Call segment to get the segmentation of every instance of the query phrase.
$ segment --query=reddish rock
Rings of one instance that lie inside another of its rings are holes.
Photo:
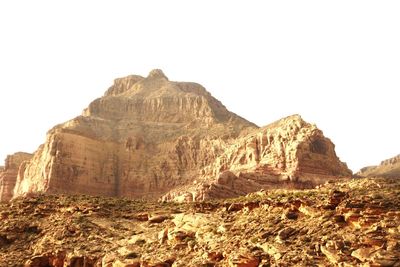
[[[344,163],[340,162],[334,150],[334,145],[317,127],[306,122],[297,114],[283,119],[238,138],[225,148],[224,152],[220,155],[216,159],[209,167],[205,168],[199,183],[195,183],[189,186],[179,187],[164,196],[163,200],[184,200],[182,196],[192,195],[192,200],[199,201],[210,198],[218,198],[235,197],[263,189],[286,188],[310,188],[338,177],[351,177],[351,172]]]
[[[298,216],[298,212],[291,210],[287,210],[289,211],[284,212],[282,216],[284,216],[282,217],[290,220],[295,220],[297,219],[299,215]]]
[[[142,263],[143,267],[171,267],[172,265],[175,261],[174,257],[169,259],[165,260],[161,262],[152,263],[146,262]]]
[[[104,96],[95,100],[83,111],[82,115],[55,127],[48,132],[45,143],[39,147],[32,159],[20,169],[14,191],[14,196],[22,196],[37,192],[50,193],[82,194],[149,199],[161,198],[165,201],[201,201],[206,199],[236,197],[265,188],[309,188],[337,177],[352,175],[351,171],[336,156],[333,143],[314,125],[307,123],[298,115],[290,116],[261,128],[229,111],[202,86],[195,83],[169,81],[161,70],[154,70],[146,77],[133,75],[115,80]]]
[[[48,254],[40,256],[36,256],[29,260],[25,263],[25,267],[46,267],[50,266],[55,267],[63,267],[66,259],[66,255],[65,252],[59,252],[53,255],[51,254]],[[74,266],[78,266],[76,265],[71,265]]]
[[[19,170],[22,172],[23,171],[28,160],[32,159],[32,154],[21,152],[19,152],[12,155],[7,156],[5,162],[5,166],[0,172],[0,202],[4,202],[8,201],[13,197],[13,193],[17,178]]]
[[[164,215],[156,215],[151,217],[147,220],[151,223],[160,223],[168,219],[170,219],[170,216]]]
[[[149,219],[149,215],[146,213],[142,213],[135,215],[134,218],[140,221],[148,221]]]
[[[233,203],[228,206],[227,211],[232,212],[239,211],[243,209],[244,208],[244,204],[242,203]]]
[[[209,252],[208,251],[207,256],[209,260],[214,262],[218,262],[224,259],[224,257],[222,253],[220,252]]]
[[[260,259],[255,257],[251,255],[242,255],[237,258],[233,259],[229,262],[229,266],[236,267],[258,267],[259,263],[260,263]]]
[[[199,176],[203,168],[211,164],[223,150],[228,141],[251,129],[257,129],[256,125],[230,112],[201,85],[194,83],[170,81],[160,70],[154,70],[146,77],[132,76],[116,79],[113,86],[100,98],[93,101],[81,116],[56,126],[48,132],[45,143],[41,145],[25,169],[19,174],[15,190],[16,196],[24,195],[34,192],[81,194],[156,199],[178,186],[193,182],[193,177]]]

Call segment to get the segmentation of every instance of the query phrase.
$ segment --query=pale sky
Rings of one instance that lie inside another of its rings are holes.
[[[0,113],[1,119],[0,142],[0,160],[17,151],[33,152],[45,139],[46,132],[55,125],[77,116],[94,99],[101,96],[112,83],[114,78],[135,74],[146,76],[151,69],[161,68],[170,80],[198,82],[232,111],[261,126],[285,116],[298,113],[307,121],[314,123],[335,143],[338,156],[354,171],[364,166],[377,164],[382,160],[400,153],[399,101],[397,97],[400,87],[400,1],[322,1],[231,1],[165,1],[70,1],[22,1],[0,1]]]

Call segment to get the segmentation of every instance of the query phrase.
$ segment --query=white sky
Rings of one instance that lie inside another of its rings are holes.
[[[305,120],[315,123],[336,145],[336,153],[354,171],[400,153],[398,92],[400,87],[400,1],[322,1],[203,1],[87,1],[13,1],[0,1],[0,158],[17,151],[33,152],[45,139],[45,132],[55,125],[77,116],[93,100],[103,94],[115,78],[132,74],[146,75],[152,68],[161,68],[170,80],[193,81],[203,85],[232,111],[261,126],[288,115],[299,113]]]

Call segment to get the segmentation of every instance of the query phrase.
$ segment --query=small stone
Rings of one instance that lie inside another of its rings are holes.
[[[166,220],[169,219],[170,219],[170,217],[165,215],[156,215],[151,217],[147,220],[151,223],[161,223]]]
[[[334,215],[333,218],[334,222],[337,223],[345,223],[345,217],[342,215]]]
[[[207,256],[210,261],[217,262],[221,261],[224,257],[222,253],[220,252],[209,252],[208,251]]]
[[[36,267],[49,266],[49,257],[47,256],[36,256],[26,262],[24,266],[27,267]]]
[[[116,260],[112,265],[112,267],[141,267],[140,262],[136,261],[132,262],[133,261],[124,261]]]
[[[244,208],[249,211],[250,211],[256,208],[260,207],[260,203],[259,201],[256,201],[252,202],[248,202],[244,204]]]
[[[327,257],[330,262],[334,264],[340,261],[340,257],[335,249],[326,247],[327,246],[320,246],[321,252]]]
[[[295,231],[296,230],[290,227],[286,227],[288,228],[285,228],[279,231],[277,236],[276,239],[279,242],[283,242],[287,240]]]
[[[158,233],[158,239],[160,243],[161,244],[165,243],[168,238],[168,228],[166,228],[162,230]]]
[[[134,218],[140,221],[148,221],[149,219],[149,215],[146,213],[142,213],[135,215]]]
[[[174,233],[173,236],[175,240],[175,241],[182,242],[186,240],[194,238],[195,233],[189,233],[181,231],[178,231]]]
[[[293,211],[289,211],[283,214],[283,216],[284,218],[292,220],[296,220],[298,217],[298,213]]]
[[[260,259],[255,257],[251,255],[240,255],[239,257],[230,261],[229,262],[229,266],[234,267],[258,267],[259,263],[260,263]]]
[[[373,248],[360,248],[356,250],[354,250],[351,254],[351,256],[354,257],[363,262],[367,261],[370,258],[371,254],[374,250]]]
[[[233,203],[228,207],[227,211],[229,212],[233,212],[242,210],[244,208],[244,204],[242,203]]]

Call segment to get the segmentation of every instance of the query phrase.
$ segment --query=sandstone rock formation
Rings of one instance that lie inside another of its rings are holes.
[[[36,152],[32,160],[21,169],[14,191],[14,197],[36,192],[82,194],[154,199],[164,196],[163,200],[201,200],[209,198],[230,197],[265,188],[286,186],[299,187],[308,187],[338,176],[344,176],[352,174],[344,164],[340,162],[334,151],[334,145],[316,127],[305,122],[297,115],[286,118],[262,129],[229,111],[199,84],[194,83],[170,81],[161,70],[154,70],[146,77],[134,75],[115,80],[104,96],[92,102],[81,116],[56,126],[48,132],[46,141]]]
[[[210,164],[222,151],[225,141],[234,138],[249,129],[256,129],[255,125],[230,112],[217,100],[213,97],[198,83],[172,82],[159,70],[153,70],[147,77],[131,76],[115,80],[114,85],[108,89],[104,96],[92,102],[82,115],[61,125],[56,126],[48,132],[45,144],[39,147],[32,160],[26,167],[25,171],[19,175],[14,196],[24,195],[33,192],[64,193],[79,193],[109,196],[121,196],[137,198],[156,198],[179,185],[187,183],[195,178],[201,168]]]
[[[28,160],[32,158],[32,154],[22,152],[18,152],[14,154],[7,156],[5,161],[5,165],[0,171],[0,202],[8,201],[12,198],[14,189],[16,182],[19,169],[23,169]]]
[[[400,178],[400,155],[398,155],[394,157],[383,161],[377,166],[371,166],[362,168],[356,175],[363,177],[381,177],[396,178]]]
[[[253,131],[247,135],[238,138],[233,142],[226,146],[223,153],[217,157],[213,164],[204,168],[202,176],[191,185],[186,185],[170,192],[163,197],[164,200],[187,201],[199,201],[210,198],[217,198],[234,197],[259,190],[284,187],[299,188],[311,188],[328,180],[340,176],[351,176],[351,172],[344,163],[340,162],[335,154],[334,145],[329,139],[324,137],[322,132],[314,125],[307,123],[298,115],[293,115],[259,129]]]

